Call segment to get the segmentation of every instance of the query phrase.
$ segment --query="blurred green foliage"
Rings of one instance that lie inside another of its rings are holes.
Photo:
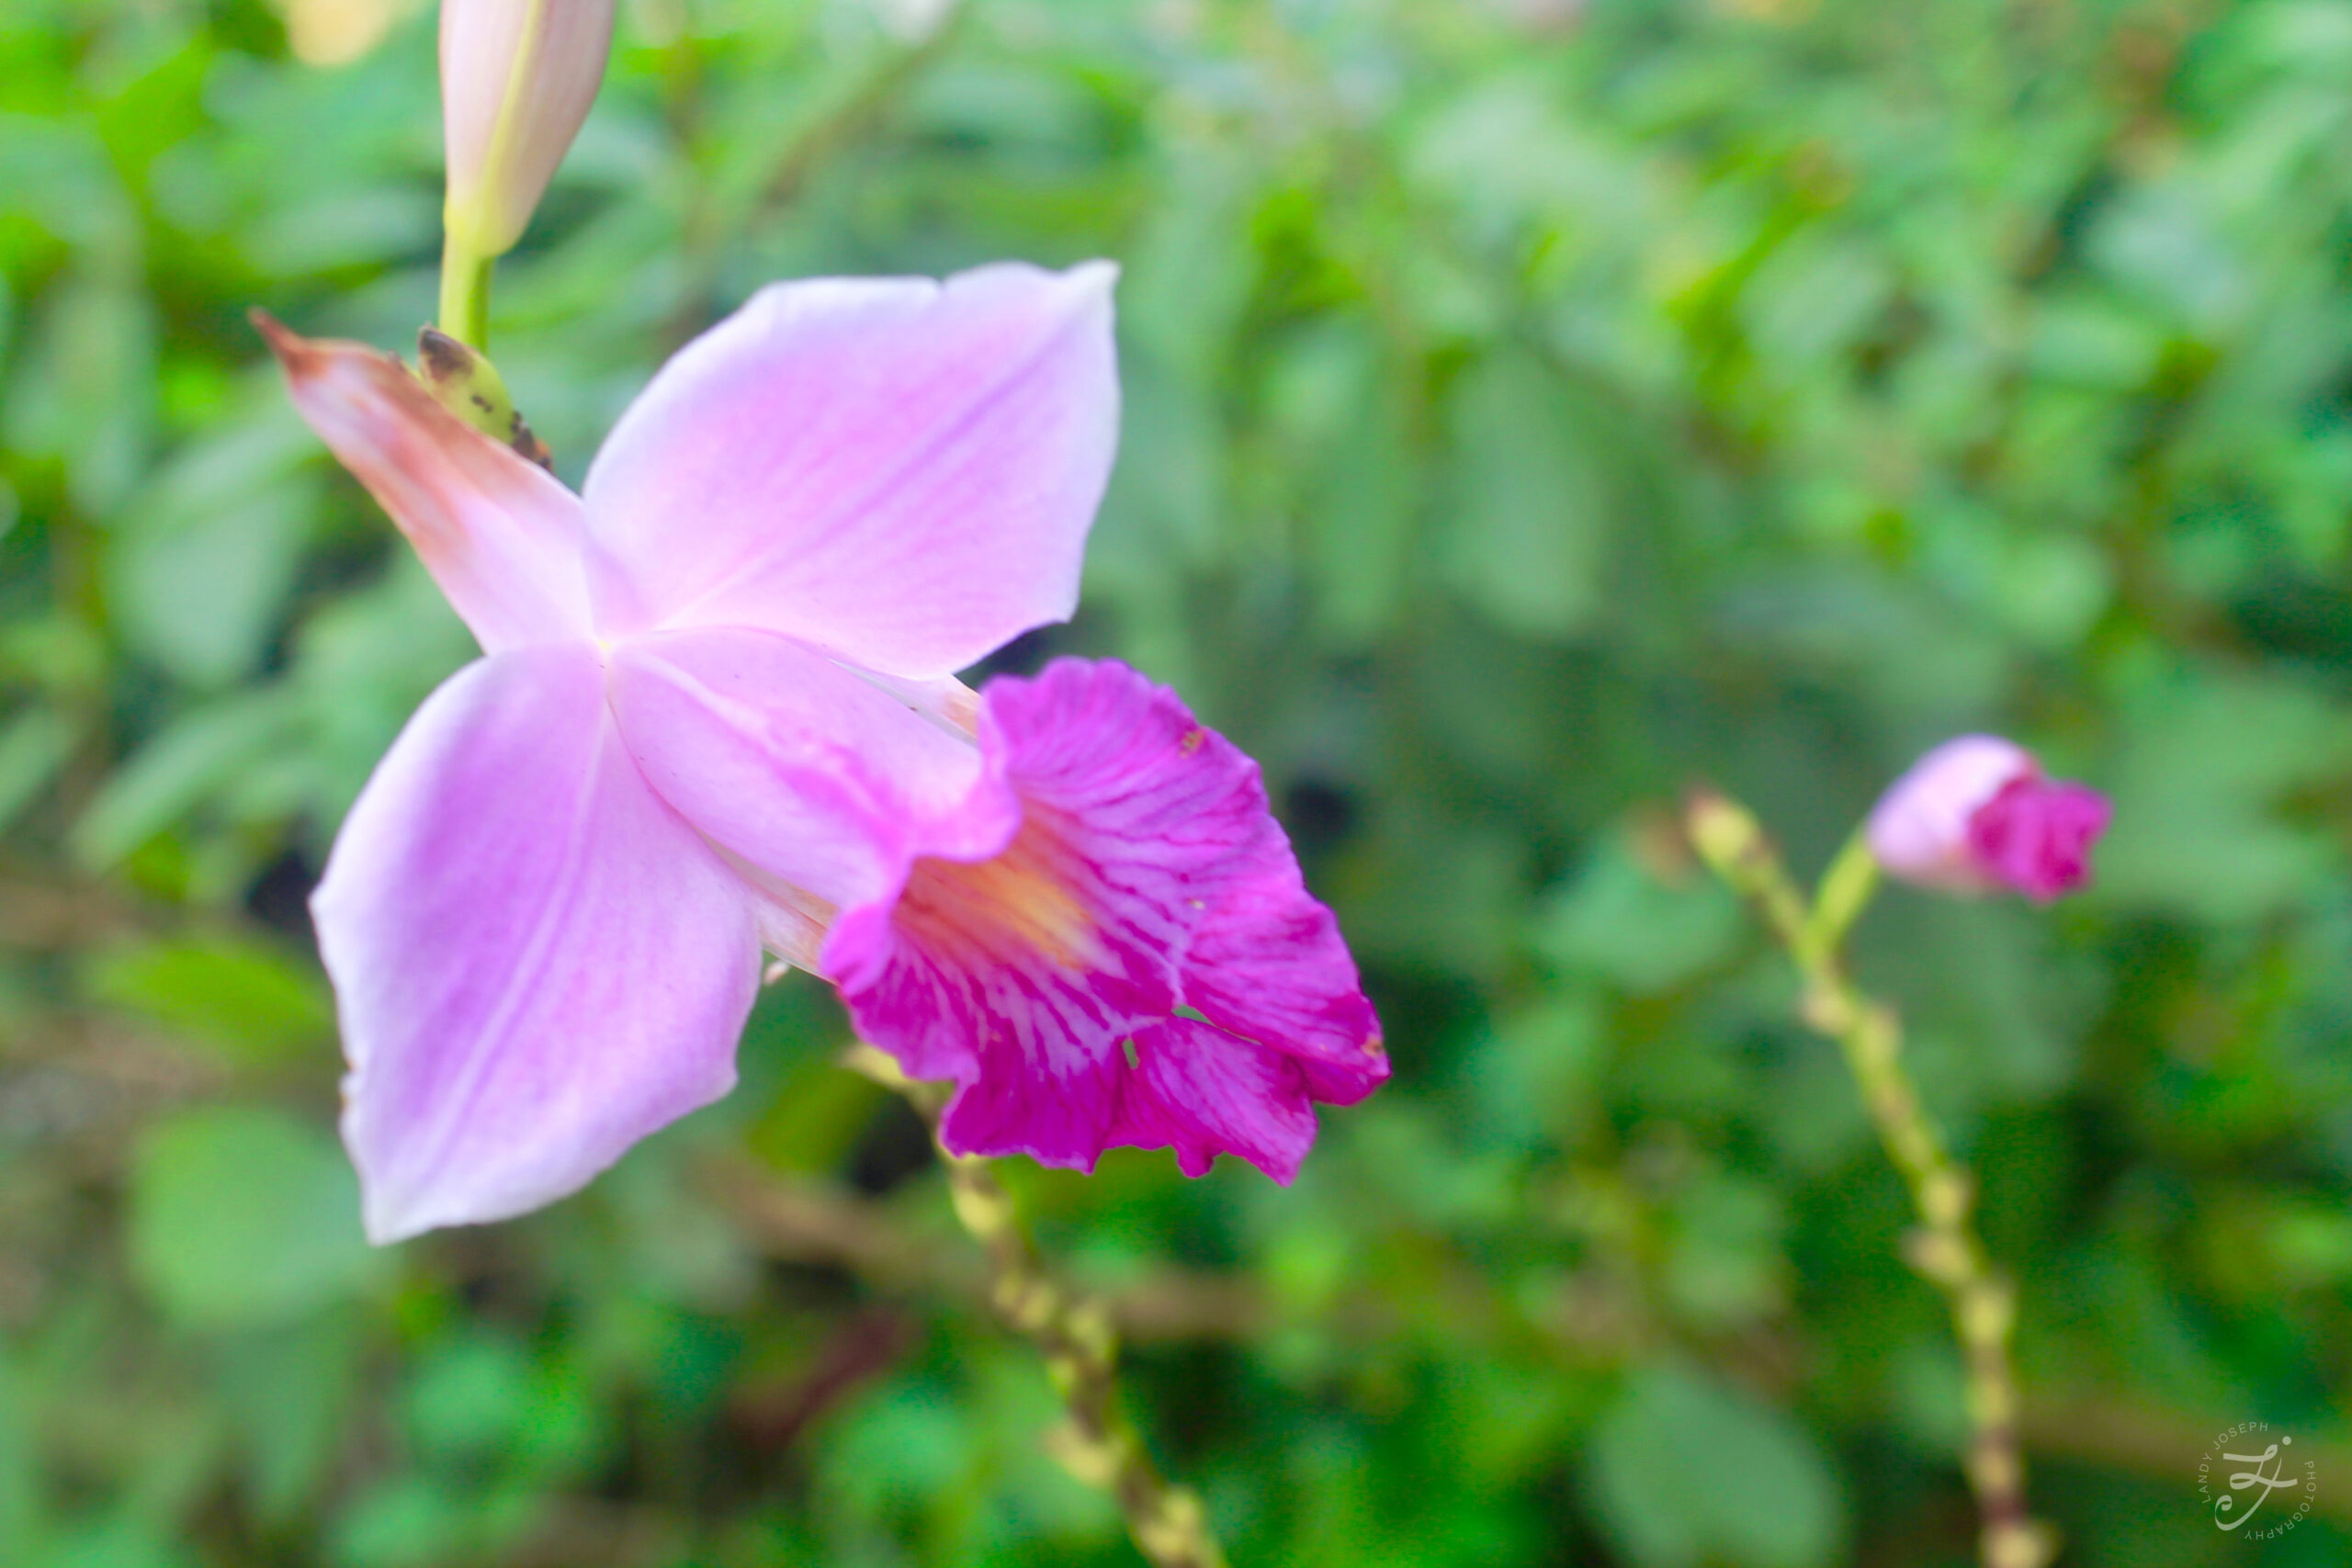
[[[608,90],[494,299],[499,362],[568,477],[662,355],[772,277],[1117,257],[1126,433],[1078,623],[1012,649],[1114,652],[1167,679],[1261,758],[1312,880],[1352,933],[1387,1022],[1397,1081],[1327,1128],[1295,1188],[1122,1154],[1091,1180],[1012,1169],[1050,1250],[1119,1302],[1138,1418],[1246,1563],[1795,1568],[1968,1562],[1956,1358],[1935,1296],[1897,1260],[1906,1211],[1830,1050],[1793,1026],[1784,973],[1667,826],[1676,792],[1703,775],[1752,801],[1803,864],[1818,864],[1912,753],[1959,729],[1998,728],[2118,798],[2098,889],[2049,910],[1889,895],[1860,935],[1864,978],[1907,1010],[1930,1098],[1980,1178],[1991,1247],[2019,1276],[2031,1493],[2085,1568],[2236,1562],[2197,1483],[2217,1430],[2265,1419],[2323,1461],[2316,1510],[2265,1562],[2352,1561],[2352,10],[2327,1],[966,0],[629,0]],[[1038,1366],[990,1325],[907,1115],[831,1064],[843,1024],[817,987],[779,986],[753,1020],[741,1089],[550,1213],[370,1254],[332,1132],[337,1059],[300,902],[342,812],[410,709],[470,648],[419,570],[288,412],[243,311],[400,347],[433,309],[439,159],[430,15],[392,0],[287,0],[311,64],[257,0],[8,0],[0,55],[0,1561],[28,1568],[650,1568],[1132,1562],[1114,1514],[1039,1449],[1055,1404]]]

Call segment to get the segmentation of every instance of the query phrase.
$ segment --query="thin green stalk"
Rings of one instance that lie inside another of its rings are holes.
[[[1880,869],[1864,830],[1858,830],[1842,848],[1823,876],[1805,925],[1802,952],[1815,962],[1834,961],[1852,926],[1875,892]]]
[[[487,351],[490,290],[496,257],[475,253],[455,226],[447,230],[441,274],[437,325],[443,333],[479,352]]]
[[[1859,837],[1844,849],[1809,904],[1750,813],[1722,796],[1704,794],[1691,801],[1686,820],[1691,842],[1719,877],[1755,904],[1776,940],[1788,951],[1803,982],[1801,1015],[1808,1026],[1838,1043],[1889,1156],[1910,1191],[1922,1227],[1906,1239],[1905,1260],[1946,1296],[1963,1358],[1970,1433],[1964,1466],[1979,1506],[1983,1568],[2043,1568],[2055,1554],[2054,1539],[2027,1510],[2019,1439],[2019,1402],[2010,1349],[2015,1314],[2014,1287],[1994,1267],[1973,1222],[1973,1184],[1928,1115],[1916,1083],[1902,1059],[1898,1015],[1854,987],[1842,960],[1843,939],[1870,897],[1877,875],[1866,842]]]
[[[1019,1214],[1017,1206],[985,1158],[956,1156],[941,1147],[958,1222],[983,1246],[990,1264],[990,1303],[1006,1324],[1037,1348],[1065,1406],[1065,1421],[1047,1434],[1047,1448],[1077,1479],[1109,1495],[1119,1506],[1138,1551],[1156,1568],[1225,1568],[1226,1561],[1196,1495],[1161,1476],[1121,1404],[1116,1378],[1117,1344],[1106,1306],[1098,1299],[1070,1291],[1053,1279]],[[947,1094],[942,1086],[909,1081],[885,1054],[862,1044],[852,1051],[849,1065],[905,1096],[934,1128]]]

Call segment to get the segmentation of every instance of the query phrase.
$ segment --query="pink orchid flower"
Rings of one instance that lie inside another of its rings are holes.
[[[523,1213],[577,1189],[647,1133],[727,1092],[763,946],[839,984],[860,1028],[917,1075],[958,1085],[942,1130],[951,1147],[1087,1168],[1109,1145],[1172,1146],[1188,1174],[1229,1150],[1287,1180],[1314,1135],[1310,1100],[1351,1102],[1386,1077],[1375,1021],[1329,913],[1308,897],[1250,760],[1123,665],[1070,661],[971,694],[951,673],[1029,626],[1067,617],[1116,435],[1107,265],[1059,275],[1000,265],[947,281],[810,282],[773,288],[674,358],[619,422],[579,496],[440,408],[390,356],[271,331],[302,413],[393,515],[486,650],[422,706],[353,807],[312,905],[350,1057],[345,1123],[376,1240]]]
[[[2049,779],[2030,751],[1999,737],[1974,735],[1953,739],[1928,750],[1881,797],[1866,829],[1873,854],[1891,874],[1922,886],[1947,891],[1983,892],[2006,887],[2044,903],[2088,881],[2090,851],[2108,825],[2112,809],[2106,796],[2084,784]]]
[[[1115,448],[1118,406],[1107,264],[1057,274],[998,265],[947,280],[819,280],[773,287],[673,357],[619,420],[578,494],[438,406],[396,359],[361,345],[271,334],[300,412],[406,534],[485,651],[419,708],[343,824],[312,908],[349,1059],[343,1132],[362,1176],[366,1225],[377,1241],[526,1212],[579,1188],[643,1134],[728,1092],[737,1037],[757,988],[761,943],[809,965],[832,910],[888,897],[915,852],[985,849],[940,840],[938,828],[983,777],[978,750],[909,705],[944,703],[953,674],[1020,632],[1072,613],[1084,543]]]

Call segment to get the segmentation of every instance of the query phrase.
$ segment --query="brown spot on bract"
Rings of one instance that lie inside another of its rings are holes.
[[[463,344],[433,327],[428,326],[420,330],[418,340],[419,359],[428,379],[437,381],[451,379],[467,373],[470,367],[473,354]]]
[[[520,455],[543,469],[552,472],[552,451],[529,427],[519,412],[515,411],[511,414],[509,446]]]
[[[1207,732],[1196,726],[1187,730],[1180,741],[1180,753],[1189,757],[1197,751],[1205,741]]]

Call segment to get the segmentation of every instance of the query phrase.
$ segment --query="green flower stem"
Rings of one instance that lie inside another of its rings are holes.
[[[1067,1418],[1046,1437],[1047,1449],[1077,1479],[1111,1495],[1124,1515],[1137,1551],[1156,1568],[1225,1568],[1225,1558],[1196,1495],[1161,1476],[1120,1402],[1116,1379],[1117,1342],[1104,1303],[1066,1289],[1050,1275],[1009,1193],[984,1158],[956,1156],[940,1148],[958,1222],[984,1247],[989,1264],[989,1301],[1001,1319],[1039,1350],[1064,1404]],[[909,1081],[885,1054],[864,1044],[853,1048],[848,1065],[902,1094],[935,1129],[947,1093],[944,1086]]]
[[[1812,963],[1834,962],[1850,929],[1876,890],[1879,868],[1864,831],[1858,830],[1846,843],[1825,873],[1804,928],[1802,953]]]
[[[441,274],[437,325],[443,333],[479,352],[487,350],[490,290],[496,256],[478,254],[455,227],[447,228]]]
[[[1720,878],[1756,905],[1775,939],[1789,952],[1804,984],[1800,1012],[1806,1025],[1838,1044],[1890,1158],[1908,1188],[1922,1226],[1906,1239],[1905,1260],[1947,1297],[1963,1357],[1970,1429],[1964,1465],[1980,1509],[1983,1568],[2043,1568],[2055,1555],[2054,1537],[2027,1511],[2019,1439],[2019,1398],[2009,1349],[2016,1309],[2013,1286],[1993,1266],[1972,1219],[1973,1184],[1928,1116],[1916,1083],[1901,1059],[1901,1025],[1895,1012],[1856,988],[1841,959],[1843,939],[1871,896],[1877,874],[1866,843],[1859,835],[1838,856],[1809,905],[1751,814],[1723,796],[1704,794],[1691,800],[1685,821],[1693,846]]]

